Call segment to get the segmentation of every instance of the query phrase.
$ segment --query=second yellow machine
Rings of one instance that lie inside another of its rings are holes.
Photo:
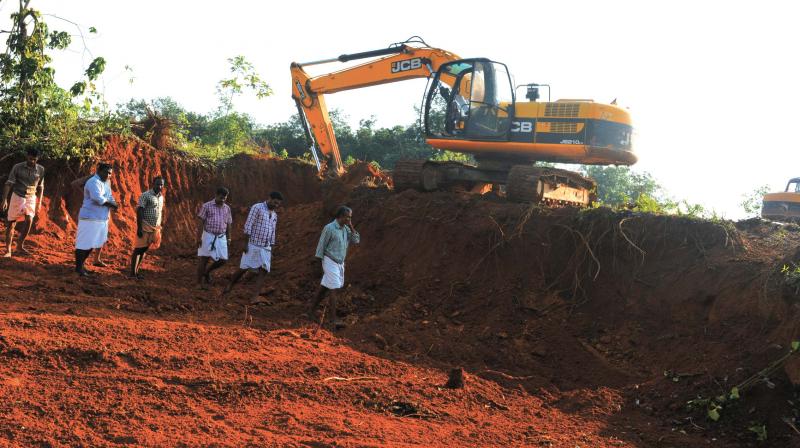
[[[324,94],[417,78],[429,78],[422,110],[426,142],[434,148],[471,154],[477,162],[475,166],[454,162],[439,162],[420,160],[402,160],[397,162],[393,175],[396,189],[416,188],[427,191],[458,185],[473,189],[504,186],[510,200],[584,206],[590,204],[595,185],[592,180],[572,171],[532,165],[537,161],[608,165],[633,165],[637,160],[631,146],[632,128],[629,112],[615,105],[596,103],[590,100],[564,100],[539,102],[541,90],[550,86],[535,84],[513,85],[508,69],[504,64],[484,58],[463,59],[448,51],[430,47],[419,38],[374,51],[342,55],[336,58],[291,65],[293,96],[315,159],[319,162],[317,150],[325,157],[328,169],[339,175],[343,169],[340,153],[324,98]],[[303,68],[318,64],[359,60],[370,59],[365,63],[311,78]],[[526,101],[517,101],[517,91],[524,91]]]

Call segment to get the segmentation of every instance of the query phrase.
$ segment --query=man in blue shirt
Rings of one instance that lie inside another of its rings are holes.
[[[335,215],[335,219],[324,227],[316,251],[315,258],[321,260],[323,274],[319,290],[311,306],[311,316],[330,290],[335,290],[344,286],[344,264],[349,244],[360,244],[360,236],[352,224],[352,210],[345,206],[340,206]],[[333,331],[340,327],[345,325],[336,320],[336,294],[331,294],[329,316]]]
[[[109,179],[113,170],[111,165],[106,163],[100,163],[94,176],[90,177],[84,185],[84,201],[79,213],[79,220],[76,237],[75,254],[76,265],[75,270],[82,277],[90,276],[84,267],[85,261],[93,250],[101,248],[108,238],[108,222],[110,210],[116,210],[118,206],[111,191]]]

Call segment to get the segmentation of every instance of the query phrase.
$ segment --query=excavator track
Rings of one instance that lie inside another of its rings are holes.
[[[507,182],[507,199],[517,202],[540,203],[552,206],[569,206],[588,207],[592,204],[596,183],[592,180],[572,171],[554,168],[517,165],[510,170]]]
[[[423,190],[423,179],[422,175],[424,166],[426,162],[425,160],[397,160],[393,173],[393,178],[395,191],[401,191],[411,189]]]

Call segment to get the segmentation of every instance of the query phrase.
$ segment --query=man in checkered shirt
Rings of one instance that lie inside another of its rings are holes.
[[[153,178],[152,188],[144,192],[140,197],[136,211],[137,221],[137,231],[135,240],[134,249],[131,259],[130,276],[135,278],[142,279],[139,270],[148,249],[156,249],[160,246],[161,240],[161,229],[164,204],[163,190],[165,185],[164,179],[160,176]]]
[[[250,209],[248,217],[244,227],[244,232],[248,237],[248,242],[241,259],[239,270],[234,274],[229,284],[225,289],[224,293],[230,292],[235,284],[239,281],[246,272],[255,272],[257,276],[255,291],[251,303],[255,304],[260,303],[259,295],[267,274],[271,268],[272,247],[275,246],[275,237],[278,217],[277,212],[284,198],[280,192],[274,191],[269,194],[269,199],[253,205]]]
[[[216,190],[215,199],[203,204],[197,214],[200,222],[200,244],[198,251],[197,284],[203,289],[207,289],[211,282],[211,272],[223,266],[228,261],[228,249],[231,237],[230,227],[232,223],[231,208],[225,203],[229,193],[228,189],[221,187]],[[213,260],[212,264],[208,266],[209,260]]]

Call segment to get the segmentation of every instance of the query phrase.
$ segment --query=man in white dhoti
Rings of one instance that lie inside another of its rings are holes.
[[[360,236],[352,224],[352,210],[345,206],[340,206],[335,215],[335,219],[324,227],[318,243],[315,258],[320,259],[323,273],[319,290],[311,306],[311,316],[323,299],[327,296],[329,291],[344,287],[345,260],[349,244],[360,244]],[[328,315],[333,330],[343,327],[343,323],[336,320],[336,293],[330,294]]]
[[[106,163],[99,163],[96,174],[87,180],[84,186],[84,201],[79,213],[79,219],[76,237],[75,251],[76,271],[79,275],[85,277],[90,275],[83,265],[93,249],[100,249],[108,238],[108,222],[110,210],[115,210],[119,207],[112,194],[109,180],[113,170],[111,165]]]
[[[223,293],[228,293],[247,271],[257,273],[256,285],[253,297],[251,301],[252,304],[260,303],[259,295],[267,274],[271,269],[272,249],[275,245],[275,237],[278,217],[277,212],[284,198],[280,192],[275,191],[270,193],[268,200],[256,204],[251,207],[243,232],[248,236],[248,242],[241,259],[239,270],[233,276]]]
[[[197,215],[200,221],[200,244],[197,254],[199,258],[197,270],[197,284],[205,290],[211,283],[211,272],[223,266],[228,261],[228,248],[231,238],[230,228],[232,223],[232,216],[230,206],[226,202],[229,192],[225,187],[219,187],[216,192],[215,199],[207,202],[202,205]],[[213,260],[210,266],[208,266],[209,260]]]

